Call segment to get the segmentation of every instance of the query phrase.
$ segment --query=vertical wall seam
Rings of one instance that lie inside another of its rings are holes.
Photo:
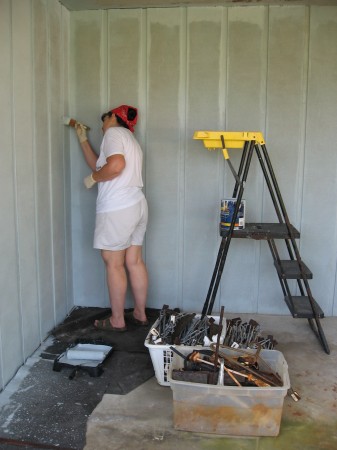
[[[32,27],[31,38],[32,58],[31,62],[32,80],[32,143],[33,147],[32,151],[33,155],[33,178],[34,200],[34,215],[35,243],[36,265],[37,298],[37,317],[39,333],[39,341],[42,342],[41,313],[41,309],[40,270],[39,247],[38,218],[38,204],[37,199],[38,195],[37,182],[37,169],[36,164],[37,164],[36,141],[36,109],[35,72],[35,44],[34,39],[35,19],[33,5],[31,2],[31,23]]]
[[[220,39],[221,39],[219,52],[220,50],[219,98],[220,126],[220,130],[222,127],[225,131],[228,125],[227,116],[227,103],[226,98],[228,90],[228,80],[229,66],[228,62],[229,30],[229,21],[228,8],[221,6],[221,12]],[[217,151],[217,167],[218,175],[217,173],[218,185],[218,199],[222,199],[225,188],[225,173],[226,165],[221,151]],[[219,283],[217,298],[218,298],[218,310],[221,310],[220,300],[222,297],[222,289],[223,283]],[[218,227],[218,222],[215,222],[215,227],[214,231],[217,238],[217,246],[219,247],[221,240]],[[214,255],[216,261],[216,259],[218,250],[215,250]],[[218,207],[219,214],[218,217],[220,217],[220,201]]]
[[[63,228],[65,244],[64,256],[64,291],[66,295],[66,313],[68,313],[72,305],[70,305],[69,292],[68,287],[71,276],[67,275],[72,272],[68,265],[68,252],[71,251],[71,242],[68,246],[69,237],[67,232],[68,212],[68,199],[66,193],[67,182],[66,159],[65,132],[65,127],[62,127],[62,156],[63,178],[63,199],[64,211]],[[61,91],[60,93],[62,109],[62,114],[65,115],[65,94],[69,99],[69,87],[67,83],[68,89],[66,93],[65,85],[66,81],[65,70],[68,70],[68,64],[66,64],[66,57],[69,52],[65,53],[65,35],[64,37],[65,29],[64,8],[60,3],[60,23],[61,37],[60,41],[61,49],[60,56],[61,54],[61,75],[60,73],[61,80],[60,87]]]
[[[229,91],[229,51],[230,29],[230,10],[227,6],[226,9],[226,45],[226,68],[225,66],[226,74],[226,86],[225,88],[226,96]],[[222,186],[221,197],[222,195],[225,190],[226,170],[226,165],[224,165],[224,169],[222,171]],[[226,110],[225,119],[225,128],[227,131],[228,127],[228,123],[227,104],[227,98],[225,98],[225,112]],[[219,168],[221,167],[220,160],[222,160],[223,156],[222,156],[221,152],[218,152],[218,156]]]
[[[266,28],[267,32],[265,34],[266,44],[265,42],[266,56],[266,64],[265,71],[266,69],[265,78],[265,92],[264,113],[264,128],[265,142],[269,143],[268,142],[268,138],[267,134],[268,128],[268,85],[269,75],[268,77],[269,71],[269,53],[270,31],[270,5],[266,6],[265,14]],[[263,221],[264,213],[264,201],[266,198],[266,190],[267,192],[265,181],[263,176],[262,179],[263,181],[261,187],[262,192],[261,199],[262,203],[260,220]]]
[[[12,4],[10,1],[11,26],[10,24],[11,40],[11,87],[12,109],[13,113],[12,122],[12,131],[13,153],[13,184],[14,200],[15,222],[16,249],[17,269],[18,295],[19,312],[20,316],[21,352],[21,356],[22,362],[24,362],[23,343],[22,323],[23,319],[22,314],[22,286],[21,275],[20,252],[19,218],[18,206],[17,171],[16,142],[15,136],[16,132],[15,102],[14,81],[14,56],[13,33],[13,11]]]
[[[139,94],[140,96],[138,100],[139,104],[141,107],[141,115],[142,123],[141,134],[143,142],[142,149],[145,157],[147,145],[147,136],[146,132],[147,126],[146,122],[147,120],[146,116],[147,106],[147,72],[146,68],[147,54],[146,50],[147,38],[147,9],[140,9],[140,56],[139,61],[140,69],[139,67],[140,79]],[[146,164],[143,164],[144,181],[146,179]],[[146,196],[146,184],[145,182],[143,190]]]
[[[101,54],[102,56],[101,61],[103,61],[103,66],[101,69],[101,111],[105,111],[109,107],[109,103],[110,93],[108,80],[109,78],[109,66],[110,62],[109,53],[109,18],[110,14],[108,9],[105,11],[101,11],[101,22],[102,26],[101,45]],[[106,65],[104,68],[104,61],[106,61]]]
[[[109,77],[110,69],[110,55],[109,51],[110,33],[110,14],[109,10],[101,11],[102,30],[100,38],[101,42],[101,51],[104,55],[104,58],[102,58],[103,63],[103,67],[101,67],[101,81],[103,92],[101,96],[105,98],[105,102],[103,110],[109,109],[110,93]],[[109,295],[108,290],[107,275],[106,270],[102,270],[102,276],[104,301]],[[104,68],[104,61],[106,65]]]
[[[187,69],[188,47],[187,38],[188,40],[187,25],[188,15],[186,7],[181,7],[180,12],[180,43],[181,47],[180,56],[181,73],[179,90],[180,94],[180,102],[179,107],[182,119],[180,122],[181,123],[180,132],[180,144],[179,149],[180,153],[179,164],[178,201],[179,207],[178,206],[180,220],[179,223],[178,236],[180,236],[180,242],[178,246],[178,299],[182,308],[184,301],[183,295],[184,293],[184,278],[185,234],[185,225],[186,219],[185,215],[186,193],[186,156],[187,134],[187,86],[188,82],[187,78],[188,74]]]
[[[147,117],[146,113],[148,108],[147,99],[147,64],[146,66],[147,56],[146,48],[147,42],[147,9],[140,9],[140,57],[139,61],[140,67],[139,69],[140,73],[140,84],[139,89],[140,97],[138,99],[141,111],[141,122],[142,126],[141,128],[143,159],[143,191],[146,198],[146,187],[147,167],[146,163],[147,157]],[[143,258],[146,264],[147,248],[147,239],[145,233],[143,248]]]
[[[335,300],[337,300],[336,296],[337,288],[337,260],[335,256],[335,261],[334,265],[335,271],[334,278],[334,282],[332,291],[331,308],[329,314],[330,316],[334,316],[334,311],[336,310],[337,312],[337,306],[335,302]],[[334,242],[336,242],[337,234],[337,228],[335,228],[334,238]],[[335,220],[335,223],[337,223],[337,220]],[[336,180],[337,179],[333,180],[336,181]],[[311,7],[310,10],[311,12]],[[336,251],[335,254],[336,256]]]
[[[220,50],[219,72],[220,70],[219,79],[219,105],[218,105],[220,113],[220,127],[225,129],[226,121],[226,99],[227,87],[226,83],[227,65],[227,59],[226,61],[227,52],[225,52],[225,48],[227,48],[225,45],[225,13],[226,9],[224,7],[220,7],[221,9],[220,34],[220,45],[219,52]],[[228,46],[228,31],[227,29],[226,43]]]
[[[219,80],[219,105],[221,128],[227,129],[227,103],[226,98],[228,90],[228,74],[229,70],[228,57],[228,44],[229,37],[228,14],[228,8],[221,7],[222,12],[221,16],[220,45],[220,64],[219,71],[220,69]],[[224,170],[220,168],[224,166],[219,162],[223,159],[222,152],[218,152],[218,165],[219,193],[219,197],[222,197],[224,190]],[[217,235],[218,233],[218,227],[217,229]]]
[[[145,12],[145,61],[146,83],[146,108],[144,116],[145,118],[145,123],[146,127],[145,131],[146,159],[146,175],[147,173],[147,168],[148,164],[147,161],[149,157],[149,154],[147,150],[149,139],[148,125],[149,121],[149,82],[150,84],[149,77],[150,79],[149,72],[149,66],[150,44],[150,38],[151,34],[149,29],[150,25],[149,9],[148,8],[144,10]],[[151,220],[151,210],[149,207],[149,220]],[[145,184],[147,185],[147,180]],[[147,248],[147,243],[146,246]]]
[[[265,141],[268,143],[267,133],[268,127],[268,95],[269,53],[270,31],[270,5],[264,7],[264,12],[265,18],[264,20],[266,32],[264,36],[265,38],[265,55],[266,60],[265,71],[265,88],[264,111],[264,128],[263,133],[265,137]],[[255,267],[256,288],[255,309],[258,314],[259,310],[260,287],[261,273],[261,264],[262,246],[261,241],[254,241],[255,251],[255,258],[256,262]],[[263,222],[264,212],[264,207],[266,198],[266,194],[267,190],[265,180],[262,172],[261,178],[262,178],[261,187],[261,208],[260,221]],[[261,167],[258,167],[262,171]]]
[[[12,35],[13,37],[12,24],[12,3],[8,1],[9,7],[9,29],[10,67],[9,69],[11,82],[10,87],[11,90],[10,95],[12,105],[11,111],[8,113],[11,114],[11,135],[13,146],[13,150],[14,148],[13,111],[13,47],[13,42]],[[1,362],[0,366],[1,376],[1,387],[5,387],[4,386],[7,380],[5,380],[4,368],[3,351],[3,334],[0,320],[0,354]],[[16,266],[18,269],[18,251],[17,234],[16,211],[17,208],[15,203],[14,207],[15,221],[15,244],[16,262]],[[12,180],[14,195],[14,202],[16,203],[15,175],[15,168],[14,153],[13,151],[12,159],[13,171],[14,171],[13,175]],[[17,287],[19,284],[19,276],[17,276]]]
[[[67,223],[68,215],[66,191],[67,182],[66,177],[66,159],[65,155],[66,151],[65,142],[65,127],[62,127],[62,148],[63,188],[63,201],[64,209],[63,228],[65,244],[64,259],[65,290],[66,298],[66,313],[68,313],[69,309],[68,280],[68,274],[69,270],[68,263],[68,249],[71,246],[68,246]],[[65,105],[65,63],[66,57],[64,49],[65,40],[64,39],[64,25],[63,8],[60,3],[60,13],[61,47],[60,56],[61,54],[61,75],[60,73],[61,80],[60,87],[61,91],[60,93],[62,109],[61,113],[64,115]]]
[[[56,325],[56,301],[55,278],[55,268],[54,235],[53,212],[53,193],[52,170],[52,156],[51,133],[51,101],[50,84],[51,70],[50,66],[51,62],[51,52],[50,23],[50,7],[46,2],[46,6],[47,44],[47,50],[46,54],[47,62],[47,103],[48,107],[47,111],[48,119],[48,135],[49,171],[48,175],[49,179],[49,190],[50,208],[49,212],[50,216],[51,242],[50,248],[51,252],[51,257],[52,275],[51,280],[52,286],[54,325]]]
[[[69,260],[71,267],[72,272],[71,275],[71,280],[70,293],[74,307],[75,305],[74,278],[73,268],[74,266],[74,246],[73,223],[73,215],[72,210],[73,200],[72,177],[71,164],[72,166],[72,158],[71,153],[69,156],[69,165],[70,165],[68,174],[69,178],[69,191],[68,195],[69,207],[69,229],[70,239]],[[71,57],[72,39],[72,15],[69,11],[68,26],[68,37],[67,60],[67,64],[68,88],[67,92],[68,98],[67,113],[70,117],[74,117],[73,97],[73,93],[71,87],[71,81],[73,77],[73,70]],[[68,144],[70,152],[71,142],[71,137],[69,136]]]
[[[307,33],[306,34],[306,59],[305,64],[306,64],[304,77],[305,77],[304,81],[305,85],[301,94],[302,95],[303,109],[301,112],[303,116],[302,123],[302,131],[301,136],[302,146],[301,150],[302,158],[302,171],[301,175],[302,183],[301,189],[299,189],[299,195],[300,199],[297,203],[298,207],[298,211],[296,211],[296,216],[298,220],[299,231],[301,232],[302,226],[304,195],[304,194],[306,157],[306,138],[308,106],[309,79],[310,43],[310,6],[304,6],[305,10],[306,26]],[[300,253],[303,246],[300,238],[298,244],[298,248]],[[299,293],[299,288],[297,284],[295,286],[295,292],[297,296]]]
[[[302,227],[303,210],[304,196],[304,186],[306,162],[306,151],[307,131],[308,109],[309,82],[310,60],[310,50],[311,28],[311,9],[310,5],[305,7],[306,12],[307,26],[307,48],[306,55],[307,59],[306,64],[306,82],[304,92],[304,107],[303,130],[302,136],[303,140],[303,153],[302,176],[302,180],[303,178],[301,197],[300,228],[300,232]]]

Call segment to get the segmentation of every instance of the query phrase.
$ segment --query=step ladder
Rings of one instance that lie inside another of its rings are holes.
[[[324,313],[312,295],[308,280],[312,278],[312,274],[301,258],[296,241],[300,237],[300,233],[291,225],[270,160],[262,133],[256,132],[196,131],[193,138],[197,140],[202,140],[208,150],[222,149],[223,155],[235,179],[235,184],[232,196],[236,202],[232,220],[228,229],[224,229],[220,226],[221,241],[213,273],[202,312],[202,316],[211,314],[232,238],[247,238],[259,240],[266,240],[270,249],[286,303],[291,313],[294,318],[304,318],[308,320],[310,326],[326,353],[331,353],[320,322],[324,317]],[[278,223],[246,223],[245,229],[235,229],[235,222],[240,206],[252,158],[254,152],[257,156],[276,212]],[[228,149],[242,149],[242,155],[237,173],[230,160]],[[285,244],[289,260],[281,259],[276,244],[276,240],[282,240]],[[294,296],[290,291],[288,280],[296,280],[300,295]]]

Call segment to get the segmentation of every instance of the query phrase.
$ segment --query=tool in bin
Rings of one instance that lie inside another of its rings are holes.
[[[295,391],[291,386],[290,389],[289,388],[288,393],[295,402],[298,402],[301,398],[301,396],[299,395],[297,391]]]
[[[234,375],[234,372],[228,368],[226,367],[225,362],[223,358],[221,358],[221,360],[223,363],[223,368],[230,377],[237,385],[238,386],[242,387],[242,385],[237,379]],[[236,375],[242,375],[238,373],[237,373]]]
[[[224,359],[220,358],[221,359],[218,359],[220,363],[219,374],[218,378],[217,385],[222,386],[224,386],[224,374],[225,368]]]
[[[242,386],[241,382],[236,377],[241,377],[254,384],[259,387],[271,387],[269,386],[279,387],[283,386],[282,380],[277,373],[274,372],[266,362],[259,357],[259,354],[258,350],[255,355],[250,354],[246,355],[246,359],[240,355],[236,357],[230,356],[219,349],[217,360],[214,353],[206,357],[197,350],[195,350],[186,356],[173,347],[171,347],[172,350],[185,360],[185,370],[198,370],[197,366],[200,365],[200,369],[204,371],[207,370],[214,372],[219,370],[218,377],[218,383],[223,383],[224,371],[232,380],[238,386]],[[256,368],[258,358],[262,361],[259,367],[263,365],[268,368],[268,372],[263,371],[259,368]],[[189,367],[188,362],[195,364]],[[254,365],[250,367],[249,362]],[[213,349],[215,347],[213,343]]]
[[[214,367],[216,367],[218,363],[218,355],[220,343],[220,339],[222,331],[223,324],[224,310],[224,306],[221,307],[219,322],[219,329],[217,337],[217,342],[215,347],[214,360]]]
[[[170,346],[169,348],[178,355],[184,360],[187,361],[188,359],[188,358],[175,348],[176,347]]]
[[[223,380],[224,371],[221,371],[221,360],[223,363],[223,368],[236,384],[241,387],[242,385],[236,378],[234,375],[240,376],[247,379],[248,381],[253,383],[257,386],[262,387],[267,387],[271,386],[271,382],[265,380],[263,376],[259,372],[259,374],[248,373],[248,374],[243,371],[235,370],[226,366],[226,358],[222,358],[219,360],[220,364],[220,369],[218,377],[218,385],[219,383],[219,379],[222,384]],[[187,360],[191,362],[212,367],[219,367],[219,364],[215,365],[215,363],[200,357],[202,356],[198,351],[194,351],[187,356]],[[246,366],[244,369],[246,370]],[[242,368],[242,366],[239,367]]]
[[[283,384],[282,380],[278,374],[271,369],[271,368],[259,355],[260,352],[256,352],[255,356],[241,349],[235,349],[235,351],[240,356],[229,356],[223,351],[219,350],[219,354],[229,365],[229,366],[235,370],[245,371],[263,381],[271,386],[282,386]],[[260,370],[263,366],[268,369],[268,374],[264,371]],[[226,349],[230,349],[228,347],[223,345],[220,347]],[[253,361],[253,366],[249,365],[249,361]],[[211,344],[211,349],[214,349],[214,344]],[[248,364],[244,363],[243,361],[247,362]],[[256,368],[258,365],[258,369]]]

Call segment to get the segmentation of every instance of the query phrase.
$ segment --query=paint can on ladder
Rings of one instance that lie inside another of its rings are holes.
[[[222,230],[228,230],[231,224],[236,204],[236,198],[226,198],[221,200],[220,226]],[[241,203],[237,215],[235,222],[234,230],[239,230],[245,228],[245,208],[246,210],[245,200],[241,200]]]

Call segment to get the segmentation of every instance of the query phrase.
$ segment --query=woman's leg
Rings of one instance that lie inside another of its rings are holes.
[[[114,251],[106,250],[102,250],[101,255],[106,267],[106,273],[109,296],[112,314],[110,318],[110,322],[113,327],[120,328],[125,327],[124,313],[126,292],[127,290],[127,277],[124,264],[125,264],[125,258],[126,250]]]
[[[147,320],[145,312],[146,303],[147,299],[148,285],[148,275],[146,267],[142,257],[142,246],[136,245],[132,245],[126,250],[125,261],[129,276],[132,291],[134,299],[134,311],[133,313],[135,318],[141,321],[145,321]]]

